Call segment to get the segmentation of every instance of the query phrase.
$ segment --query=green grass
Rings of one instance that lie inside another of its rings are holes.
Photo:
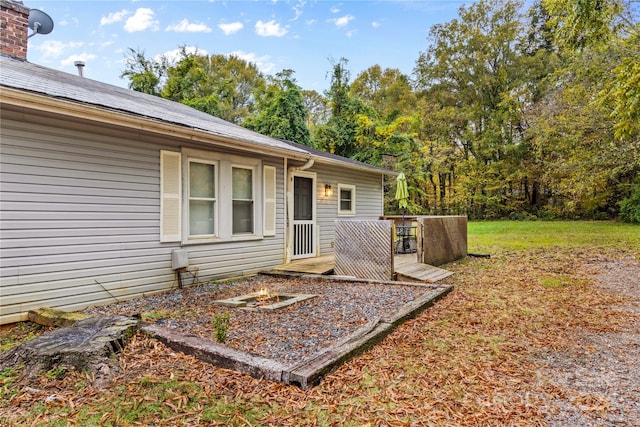
[[[491,254],[491,255],[538,248],[578,248],[583,247],[607,249],[625,247],[632,253],[637,255],[640,250],[640,225],[628,224],[605,221],[568,221],[546,222],[493,221],[489,222],[468,222],[468,251],[472,253]]]

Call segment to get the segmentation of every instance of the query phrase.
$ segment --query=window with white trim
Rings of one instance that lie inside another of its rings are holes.
[[[184,148],[180,153],[161,150],[161,204],[160,239],[164,242],[179,241],[183,244],[200,243],[210,243],[240,240],[254,240],[275,235],[275,192],[276,168],[272,166],[264,166],[261,158],[243,156],[188,148]]]
[[[217,200],[216,196],[217,170],[216,163],[197,160],[189,160],[188,164],[189,174],[188,178],[189,182],[188,191],[188,233],[189,237],[212,237],[216,235],[217,223]]]
[[[254,209],[254,172],[252,168],[237,166],[232,166],[232,232],[234,235],[241,234],[254,234],[254,218],[255,214]]]
[[[355,185],[343,184],[338,183],[338,216],[352,216],[356,214],[356,189]]]

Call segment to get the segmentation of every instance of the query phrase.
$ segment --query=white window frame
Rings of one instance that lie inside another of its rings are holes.
[[[182,241],[183,245],[263,239],[263,192],[256,187],[256,183],[262,183],[263,162],[260,158],[241,156],[224,153],[186,148],[182,149],[182,178],[183,182],[182,209],[185,214],[182,217]],[[218,165],[216,173],[216,236],[189,236],[189,202],[188,191],[190,183],[188,167],[190,161],[209,163],[214,163]],[[253,233],[232,234],[233,223],[232,194],[232,167],[249,168],[253,170],[253,206],[254,224]]]
[[[186,215],[187,220],[186,224],[187,236],[188,240],[201,239],[210,239],[215,237],[218,235],[219,207],[218,197],[219,193],[218,187],[219,185],[219,164],[217,161],[205,160],[191,157],[187,161],[187,169],[186,173],[187,178],[186,195]],[[214,205],[214,219],[213,234],[199,235],[191,234],[190,225],[190,200],[198,200],[213,201]],[[198,163],[212,165],[214,166],[214,178],[215,182],[213,198],[199,198],[191,197],[190,168],[192,163]]]
[[[231,170],[236,169],[241,169],[250,170],[252,173],[251,180],[252,178],[251,189],[251,198],[252,208],[251,212],[252,216],[253,231],[248,233],[247,232],[239,233],[233,233],[233,222],[232,223],[232,236],[240,236],[255,235],[256,231],[256,167],[252,166],[248,166],[240,164],[231,164]],[[231,203],[232,217],[232,221],[233,219],[233,202],[236,200],[248,201],[244,199],[233,199],[233,191],[232,189]],[[233,182],[231,182],[232,188],[233,186]]]
[[[337,195],[338,197],[338,216],[356,216],[356,185],[338,183]],[[347,210],[344,210],[341,208],[342,204],[342,190],[349,190],[351,194],[351,209]]]

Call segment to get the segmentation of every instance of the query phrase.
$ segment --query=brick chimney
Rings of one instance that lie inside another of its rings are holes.
[[[27,49],[28,27],[29,8],[25,7],[21,1],[7,0],[0,0],[0,54],[21,60],[26,61],[27,57]]]

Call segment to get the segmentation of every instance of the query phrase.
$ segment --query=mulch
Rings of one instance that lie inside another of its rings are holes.
[[[193,287],[173,290],[162,294],[85,310],[86,315],[137,315],[168,328],[187,334],[209,339],[216,340],[214,321],[216,316],[229,311],[230,322],[226,340],[224,344],[232,348],[286,364],[295,363],[329,346],[353,332],[365,323],[395,312],[404,305],[431,289],[409,285],[349,282],[315,281],[293,277],[256,276],[246,280],[232,283],[203,284]],[[266,287],[270,293],[300,293],[318,295],[313,298],[274,311],[218,306],[214,301],[238,296],[257,291]]]

